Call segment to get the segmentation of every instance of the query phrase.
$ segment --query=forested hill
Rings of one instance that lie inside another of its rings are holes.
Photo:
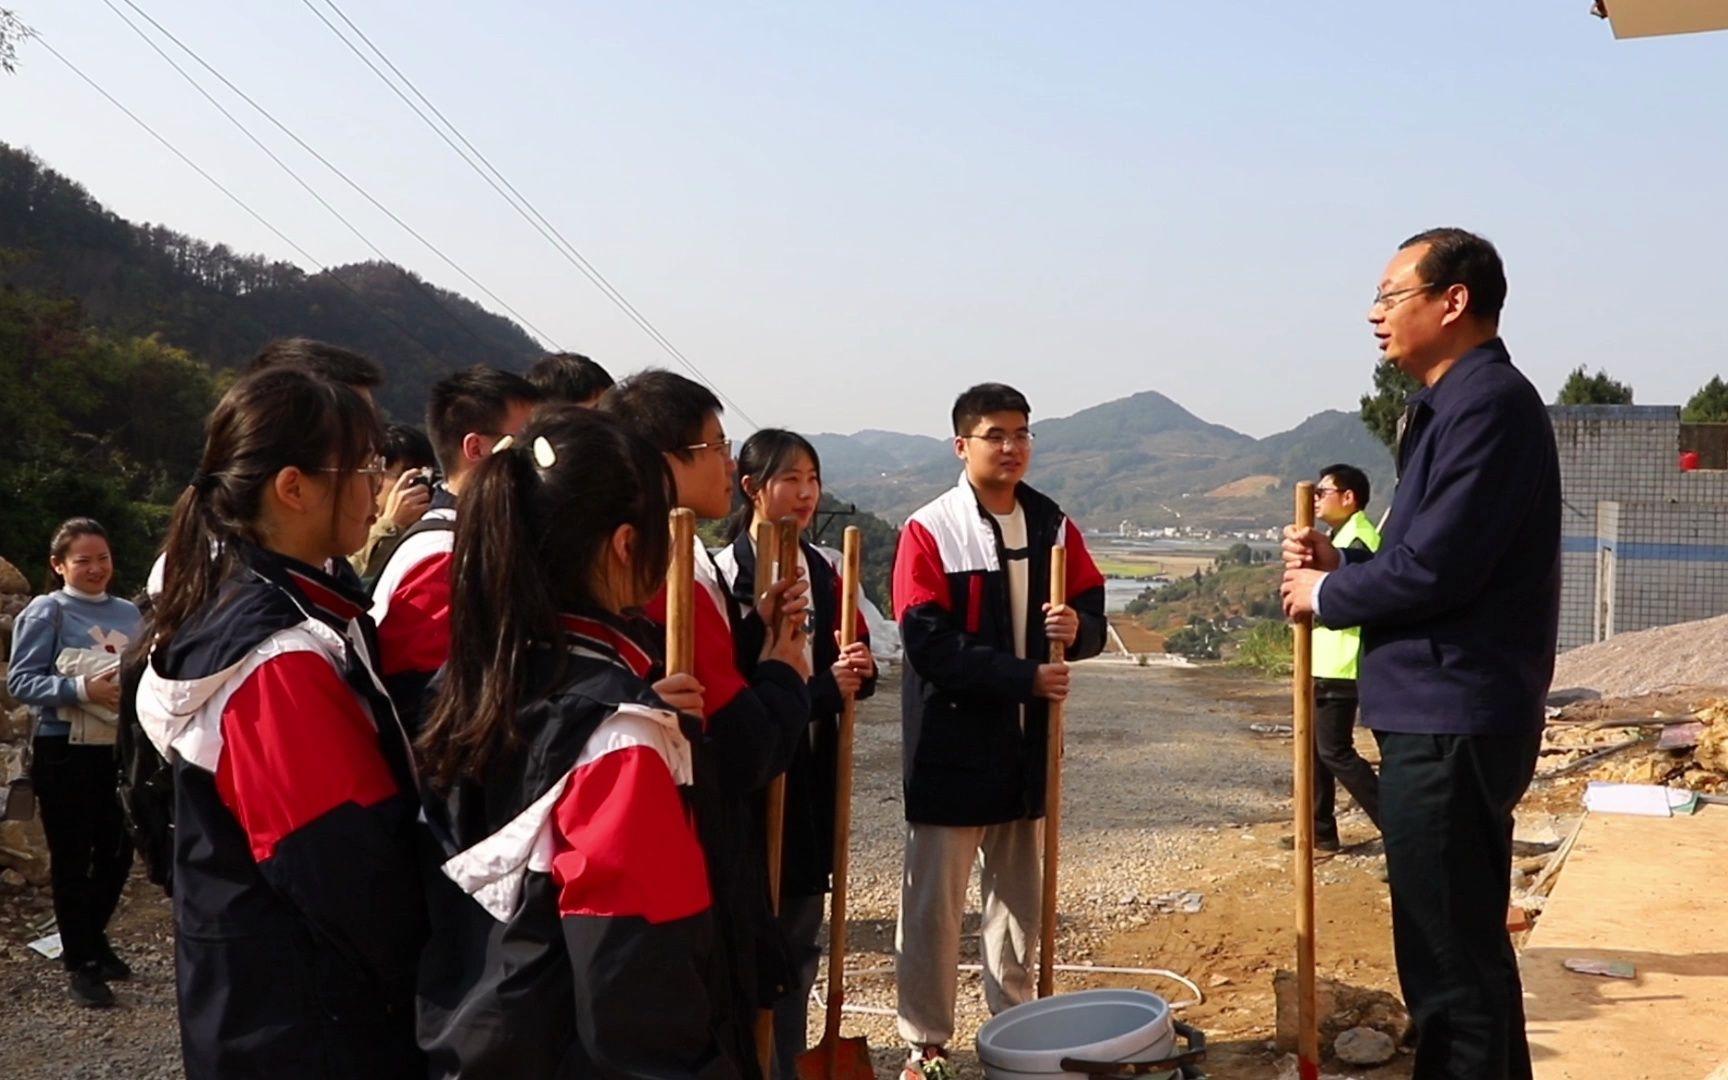
[[[161,225],[134,224],[109,211],[77,182],[49,169],[31,153],[0,142],[0,284],[47,296],[76,298],[90,327],[124,338],[156,336],[218,370],[239,365],[275,336],[305,335],[337,343],[370,356],[388,372],[380,401],[391,417],[419,423],[429,384],[452,369],[480,362],[521,371],[543,351],[519,325],[389,263],[366,262],[310,274],[292,264],[234,252],[223,244],[210,244]]]

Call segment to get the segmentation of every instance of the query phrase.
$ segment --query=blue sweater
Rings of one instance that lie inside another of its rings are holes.
[[[113,654],[116,660],[140,631],[140,611],[129,601],[111,596],[93,601],[64,589],[32,600],[15,621],[6,687],[13,698],[30,707],[38,722],[36,735],[64,736],[70,733],[70,724],[58,718],[55,706],[77,704],[81,699],[79,678],[58,675],[54,661],[67,649],[88,649]]]
[[[1434,385],[1412,394],[1398,455],[1399,482],[1379,552],[1344,551],[1344,565],[1326,577],[1318,596],[1318,620],[1327,627],[1361,626],[1363,647],[1358,684],[1363,725],[1373,730],[1423,734],[1513,735],[1540,729],[1554,664],[1560,591],[1560,483],[1556,445],[1546,406],[1497,338],[1466,354]]]

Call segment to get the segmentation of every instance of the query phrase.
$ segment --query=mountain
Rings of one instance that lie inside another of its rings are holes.
[[[218,370],[238,367],[273,337],[312,336],[360,351],[378,362],[388,374],[378,399],[392,417],[419,422],[430,384],[451,370],[480,362],[521,371],[544,351],[519,325],[390,263],[366,262],[309,274],[293,264],[237,253],[158,225],[132,223],[107,210],[78,183],[46,167],[29,152],[0,143],[0,285],[50,296],[76,297],[89,327],[124,338],[157,336]]]
[[[1294,428],[1259,440],[1198,417],[1161,393],[1145,391],[1061,417],[1032,424],[1037,437],[1031,481],[1091,527],[1109,527],[1125,520],[1142,527],[1183,526],[1229,529],[1267,528],[1290,520],[1293,482],[1313,478],[1318,467],[1343,461],[1366,469],[1376,490],[1389,492],[1392,469],[1389,454],[1353,413],[1331,410],[1316,414]],[[858,505],[896,522],[954,482],[960,470],[946,439],[866,430],[852,435],[825,434],[812,438],[823,458],[824,480]]]

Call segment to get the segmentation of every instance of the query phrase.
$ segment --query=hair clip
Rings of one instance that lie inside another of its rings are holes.
[[[492,447],[492,454],[501,453],[514,445],[514,436],[506,434],[499,439]]]
[[[557,455],[552,445],[545,436],[537,436],[531,446],[535,463],[542,469],[548,469],[554,466],[557,460]]]

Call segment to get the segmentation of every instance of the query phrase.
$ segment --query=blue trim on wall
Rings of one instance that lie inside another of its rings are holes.
[[[1728,545],[1713,544],[1635,542],[1608,543],[1592,536],[1566,536],[1561,539],[1562,554],[1592,554],[1604,548],[1613,550],[1617,560],[1634,561],[1716,562],[1728,562]]]

